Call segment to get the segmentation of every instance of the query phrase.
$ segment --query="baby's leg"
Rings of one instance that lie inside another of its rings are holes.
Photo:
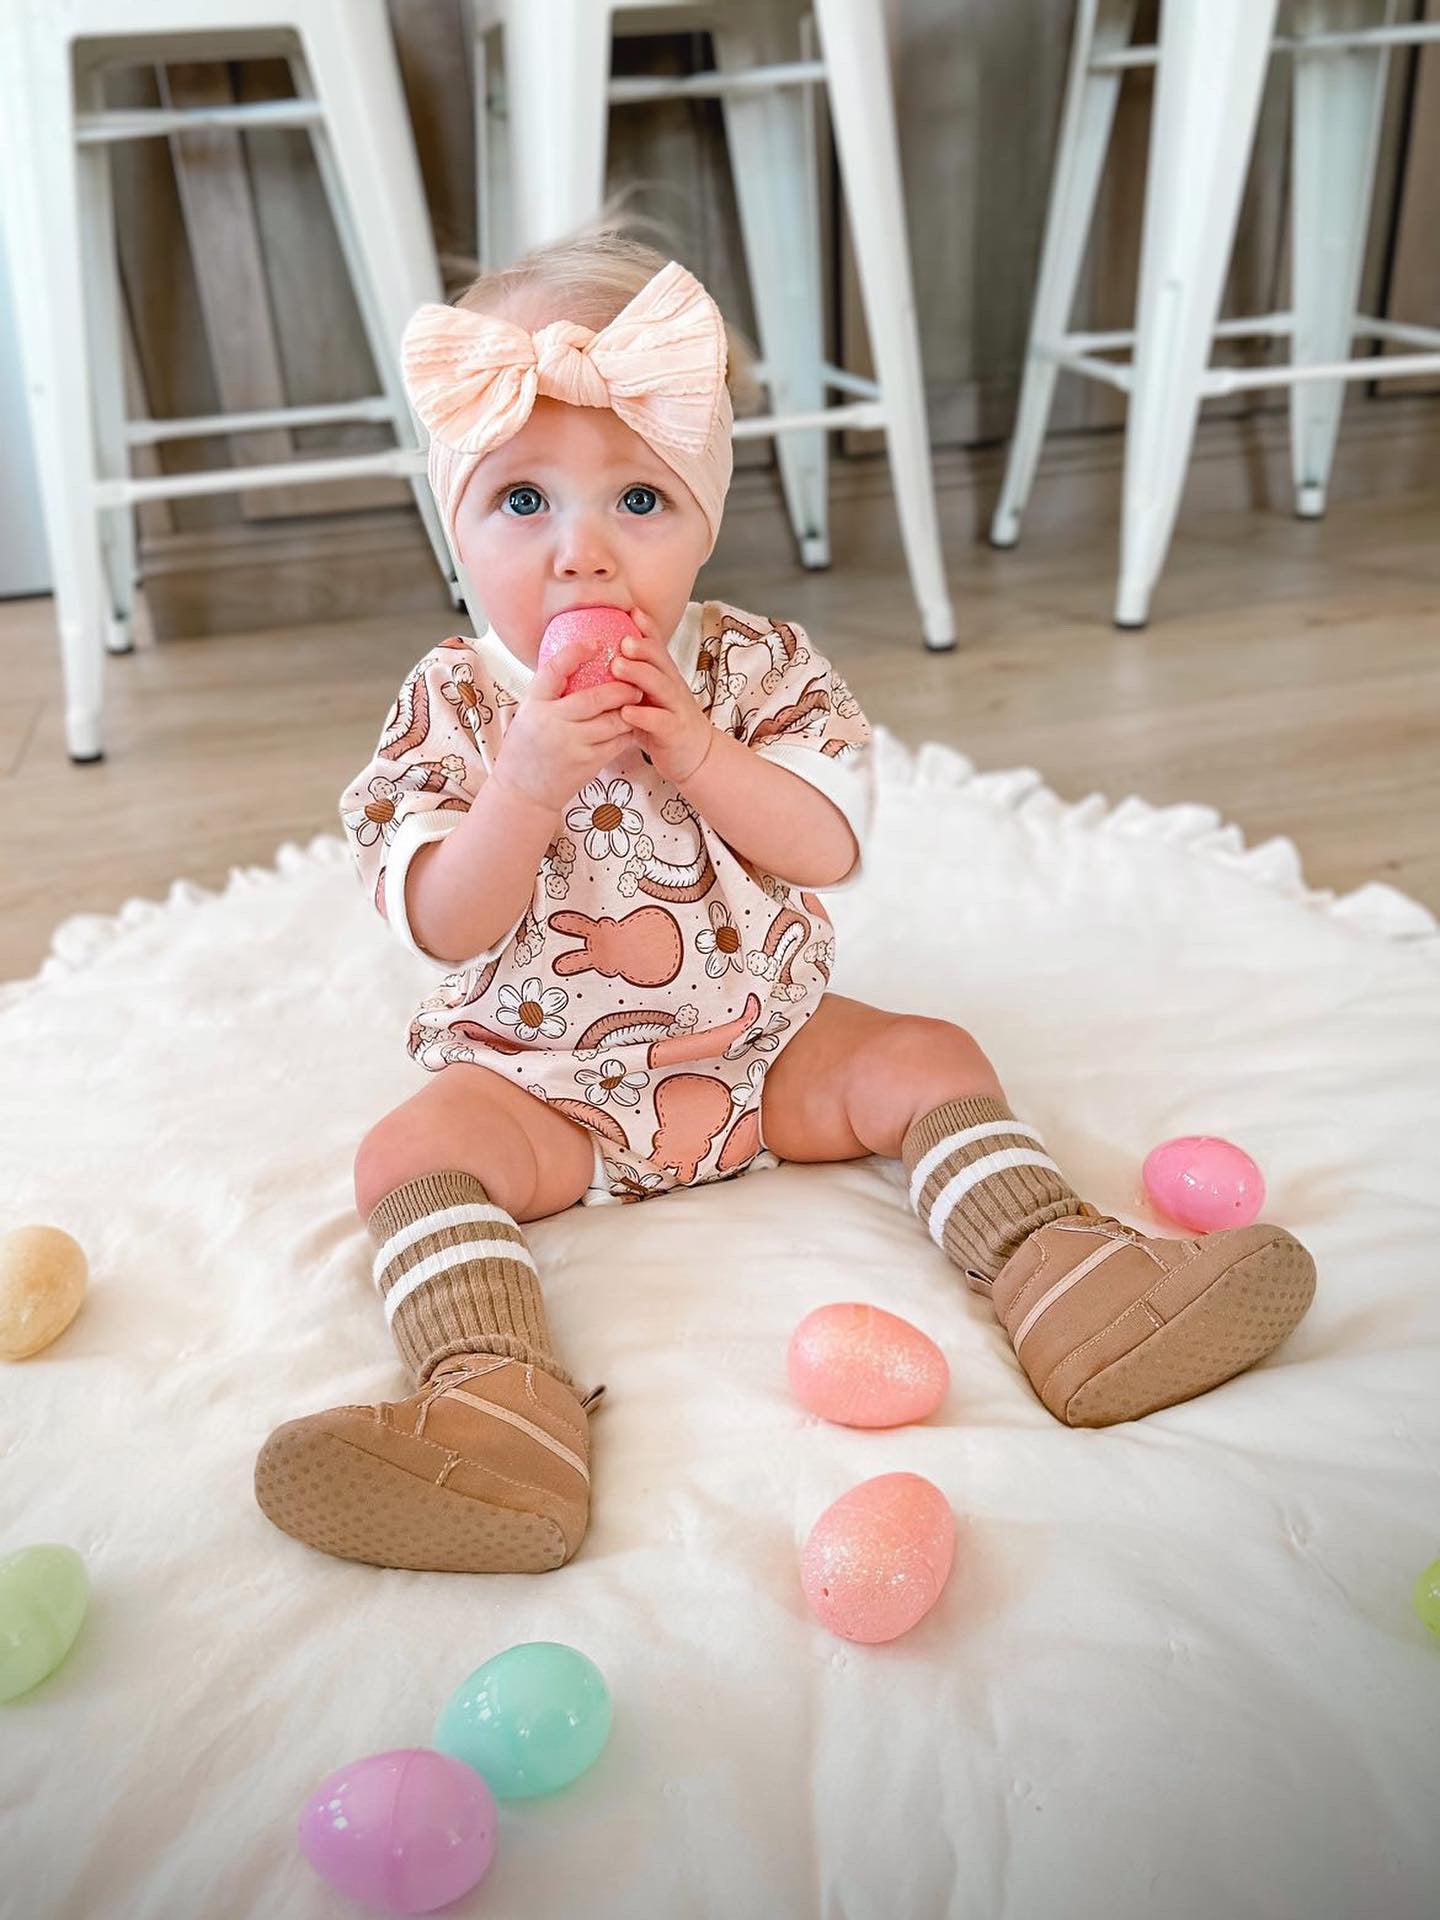
[[[589,1410],[604,1389],[584,1395],[554,1355],[536,1266],[518,1223],[558,1211],[579,1200],[591,1176],[594,1154],[586,1131],[489,1069],[456,1063],[376,1124],[362,1141],[355,1165],[356,1204],[375,1244],[374,1277],[391,1331],[421,1391],[400,1402],[335,1408],[286,1423],[269,1436],[256,1464],[256,1495],[263,1510],[281,1529],[326,1552],[379,1565],[453,1571],[539,1571],[562,1565],[581,1545],[589,1512]]]
[[[594,1168],[591,1136],[577,1124],[490,1068],[457,1062],[430,1077],[416,1094],[386,1115],[364,1137],[357,1152],[354,1175],[357,1210],[367,1224],[381,1198],[405,1182],[441,1168],[459,1169],[482,1181],[494,1201],[520,1222],[559,1212],[581,1199]]]

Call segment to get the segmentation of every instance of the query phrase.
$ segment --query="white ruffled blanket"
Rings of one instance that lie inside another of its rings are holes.
[[[356,887],[338,837],[280,849],[275,868],[236,870],[220,896],[179,881],[167,900],[65,923],[39,976],[0,988],[0,1225],[49,1220],[78,1236],[92,1261],[88,1304],[52,1349],[0,1370],[0,1549],[67,1541],[86,1557],[94,1588],[88,1623],[60,1671],[0,1713],[0,1912],[9,1920],[158,1920],[355,1913],[313,1875],[294,1842],[301,1802],[323,1776],[359,1754],[426,1741],[448,1692],[484,1658],[523,1639],[568,1641],[596,1659],[614,1691],[614,1735],[597,1766],[556,1799],[502,1805],[498,1862],[457,1914],[970,1920],[1430,1920],[1440,1902],[1440,1649],[1411,1610],[1414,1578],[1440,1551],[1440,1208],[1440,931],[1424,908],[1381,885],[1338,898],[1306,888],[1290,841],[1251,849],[1208,808],[1061,803],[1030,770],[981,776],[946,748],[907,752],[881,735],[878,827],[867,881],[836,899],[840,991],[970,1026],[1083,1195],[1144,1225],[1138,1168],[1153,1143],[1189,1131],[1230,1135],[1261,1162],[1273,1217],[1307,1242],[1320,1265],[1315,1306],[1279,1354],[1207,1396],[1116,1429],[1067,1430],[1042,1409],[985,1303],[967,1291],[909,1213],[897,1163],[782,1168],[635,1208],[573,1211],[531,1228],[561,1355],[610,1394],[595,1423],[596,1508],[580,1557],[556,1574],[491,1578],[387,1572],[324,1558],[272,1529],[252,1502],[252,1458],[270,1427],[301,1412],[408,1390],[368,1279],[368,1242],[351,1206],[351,1155],[364,1128],[418,1085],[402,1035],[425,970],[389,938]],[[806,1612],[798,1549],[822,1508],[862,1478],[904,1468],[935,1480],[958,1516],[956,1568],[939,1606],[905,1639],[870,1649],[832,1639]],[[876,1434],[817,1423],[787,1393],[785,1342],[818,1303],[875,1300],[924,1327],[948,1353],[953,1390],[928,1423]]]

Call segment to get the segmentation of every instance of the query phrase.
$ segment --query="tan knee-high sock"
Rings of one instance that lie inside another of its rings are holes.
[[[936,1242],[965,1273],[970,1290],[989,1295],[993,1280],[1016,1249],[1039,1227],[1081,1212],[1082,1203],[1045,1152],[1038,1130],[1017,1121],[1006,1104],[989,1096],[943,1103],[913,1122],[902,1143],[902,1159],[910,1175],[910,1202]]]
[[[366,1225],[378,1247],[373,1272],[391,1330],[402,1355],[423,1387],[441,1362],[460,1354],[489,1353],[540,1366],[574,1391],[576,1383],[554,1358],[537,1271],[519,1226],[506,1211],[492,1203],[480,1181],[465,1171],[449,1170],[423,1175],[391,1191],[377,1204]]]

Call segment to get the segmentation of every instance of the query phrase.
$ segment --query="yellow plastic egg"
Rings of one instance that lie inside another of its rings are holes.
[[[88,1263],[83,1249],[71,1235],[53,1226],[35,1225],[15,1229],[0,1237],[0,1357],[14,1361],[34,1355],[55,1340],[73,1320],[82,1303],[87,1283]]]

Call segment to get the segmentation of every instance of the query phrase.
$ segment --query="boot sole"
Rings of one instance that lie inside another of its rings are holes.
[[[410,1475],[325,1430],[303,1430],[273,1434],[257,1457],[254,1494],[263,1512],[281,1531],[331,1556],[389,1568],[426,1571],[531,1573],[557,1569],[571,1556],[560,1526],[545,1515],[492,1505]]]
[[[1313,1300],[1316,1277],[1313,1259],[1299,1242],[1287,1234],[1240,1259],[1172,1320],[1075,1391],[1066,1406],[1065,1419],[1070,1426],[1099,1427],[1133,1419],[1199,1395],[1237,1375],[1276,1349],[1296,1326]]]

